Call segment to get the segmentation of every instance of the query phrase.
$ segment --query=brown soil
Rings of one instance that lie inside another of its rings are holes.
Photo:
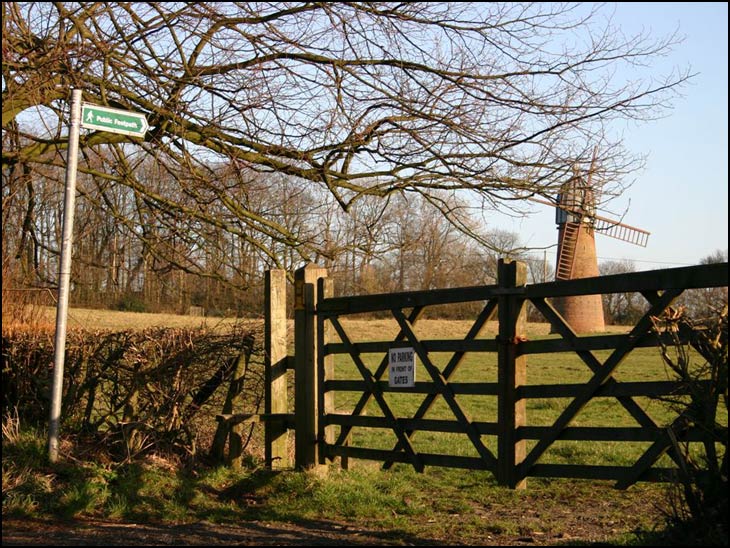
[[[369,546],[375,545],[448,546],[493,545],[498,546],[540,545],[568,543],[575,545],[581,541],[591,543],[605,537],[606,531],[602,528],[593,531],[590,523],[582,524],[578,538],[566,534],[550,535],[532,533],[516,536],[491,533],[480,538],[454,538],[448,539],[409,535],[404,533],[361,528],[335,522],[315,521],[299,524],[250,521],[235,525],[222,525],[205,522],[180,525],[160,525],[106,522],[87,520],[67,522],[39,522],[13,519],[4,521],[2,531],[2,545],[31,546],[146,546],[154,545],[201,546],[229,545],[250,546]]]
[[[391,544],[428,544],[428,539],[389,539],[387,532],[367,530],[350,527],[346,525],[321,521],[302,524],[272,523],[249,521],[235,525],[220,525],[207,522],[179,525],[160,525],[93,521],[53,522],[54,523],[15,520],[3,521],[2,545],[91,546],[129,546],[162,545],[195,546],[233,545],[246,546],[321,546]]]
[[[603,545],[622,536],[628,537],[640,529],[646,530],[649,523],[660,523],[661,515],[655,504],[640,494],[628,492],[616,493],[607,501],[599,491],[592,500],[582,496],[563,505],[550,504],[529,498],[517,506],[487,505],[476,507],[468,514],[441,515],[438,520],[413,517],[411,530],[418,530],[415,534],[363,524],[316,520],[293,523],[281,522],[243,521],[234,525],[205,522],[186,524],[149,524],[93,520],[49,521],[34,519],[3,518],[2,545],[49,546],[124,546],[137,545],[219,546],[226,545],[253,546],[365,546],[369,545],[458,546]],[[505,524],[513,524],[510,531],[505,530]]]

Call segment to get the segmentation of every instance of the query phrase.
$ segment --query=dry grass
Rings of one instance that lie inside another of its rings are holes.
[[[255,324],[262,323],[264,319],[252,320],[244,320],[233,318],[216,318],[167,314],[139,313],[134,312],[75,308],[70,308],[68,316],[68,328],[120,331],[130,329],[143,329],[155,327],[178,328],[190,328],[229,329],[233,324],[250,323]],[[350,317],[343,317],[342,324],[349,333],[357,334],[357,340],[384,340],[395,338],[398,332],[397,322],[393,319]],[[415,330],[422,339],[456,339],[464,337],[473,324],[473,320],[422,319],[417,322]],[[550,334],[550,327],[548,323],[529,323],[527,329],[529,337],[542,337]],[[54,326],[56,310],[52,307],[42,307],[42,317],[47,325]],[[496,320],[486,324],[481,336],[486,337],[496,335],[498,326]],[[606,326],[608,332],[624,332],[628,329],[624,326]],[[290,321],[290,334],[294,323]]]
[[[115,331],[155,328],[193,328],[227,329],[234,325],[239,325],[244,322],[257,322],[257,320],[244,320],[233,318],[211,318],[170,314],[142,313],[96,309],[70,308],[68,314],[68,329],[108,330]],[[44,307],[42,313],[47,322],[55,323],[56,309],[52,307]]]
[[[50,290],[19,289],[3,287],[2,294],[2,321],[3,333],[10,331],[36,331],[53,329],[55,324],[55,309],[46,304],[54,300],[54,296]],[[54,310],[53,315],[48,315],[45,310]]]
[[[399,332],[398,323],[393,319],[376,319],[346,318],[341,321],[344,329],[357,341],[393,340]],[[473,325],[474,320],[432,319],[420,319],[413,328],[420,340],[457,339],[463,339]],[[527,323],[527,338],[534,338],[550,336],[550,323]],[[493,338],[498,333],[498,323],[494,321],[489,321],[480,334],[480,338]],[[630,329],[625,326],[606,326],[607,332],[616,333],[622,333]],[[335,333],[334,338],[338,339]]]

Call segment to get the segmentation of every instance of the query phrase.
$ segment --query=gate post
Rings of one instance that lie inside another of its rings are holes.
[[[324,386],[325,380],[334,379],[334,355],[324,355],[325,346],[331,341],[332,326],[330,322],[326,321],[319,314],[316,319],[317,331],[317,340],[318,386],[317,390],[318,398],[318,420],[320,421],[318,433],[318,439],[329,445],[333,445],[335,441],[335,433],[334,426],[325,426],[321,419],[323,415],[334,413],[334,391],[325,391]],[[326,298],[334,296],[334,284],[332,279],[326,278],[319,278],[317,292],[317,303]],[[325,464],[325,452],[319,446],[318,455],[320,464]]]
[[[327,270],[311,263],[295,271],[295,301],[294,305],[295,333],[295,464],[297,468],[308,468],[319,464],[319,449],[317,441],[318,431],[318,370],[317,366],[318,346],[317,324],[315,316],[315,307],[317,300],[318,278],[327,278]]]
[[[287,375],[287,329],[286,306],[286,282],[285,271],[281,269],[272,269],[265,272],[265,399],[264,410],[267,415],[288,413]],[[268,419],[265,423],[265,465],[272,469],[281,469],[290,467],[288,445],[288,429],[285,421]]]
[[[519,353],[519,342],[525,338],[526,316],[524,298],[515,294],[506,294],[498,297],[498,309],[499,331],[497,339],[498,345],[498,444],[497,477],[498,483],[514,489],[525,489],[527,480],[517,476],[517,467],[524,459],[526,454],[525,440],[517,440],[517,428],[526,425],[526,408],[524,399],[518,399],[516,392],[518,387],[526,384],[526,358]],[[498,283],[501,289],[512,289],[526,285],[526,266],[523,262],[500,259],[498,265]]]

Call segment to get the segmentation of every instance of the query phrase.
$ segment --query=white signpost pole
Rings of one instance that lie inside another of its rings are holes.
[[[61,411],[67,316],[71,268],[73,225],[75,205],[75,196],[80,127],[143,138],[149,126],[144,114],[91,104],[82,104],[82,90],[73,90],[72,95],[71,114],[67,160],[66,183],[63,219],[63,231],[59,273],[59,294],[57,310],[54,364],[49,431],[48,451],[50,462],[57,462],[58,456],[60,415]]]
[[[48,442],[48,453],[50,462],[58,461],[59,437],[59,430],[61,410],[66,338],[68,299],[71,271],[72,245],[79,139],[82,90],[73,90],[72,95],[67,162],[62,234],[62,241],[59,271],[59,288],[57,308],[53,376]]]

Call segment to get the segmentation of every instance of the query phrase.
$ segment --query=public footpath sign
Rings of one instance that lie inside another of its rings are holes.
[[[144,114],[85,103],[82,107],[81,125],[85,128],[127,135],[134,137],[144,137],[149,127]]]
[[[415,353],[413,347],[403,347],[399,348],[389,348],[389,387],[406,387],[410,388],[415,387]]]
[[[59,454],[59,435],[61,420],[63,378],[65,363],[67,321],[71,271],[71,261],[73,241],[73,230],[80,127],[144,138],[149,126],[143,114],[84,103],[82,89],[73,89],[72,95],[67,155],[66,177],[59,272],[59,284],[57,306],[54,357],[54,363],[48,433],[48,455],[50,463],[57,462]]]

